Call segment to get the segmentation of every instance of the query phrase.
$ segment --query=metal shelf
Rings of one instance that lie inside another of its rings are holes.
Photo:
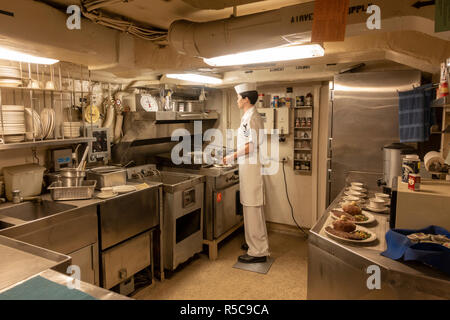
[[[79,138],[56,139],[48,140],[42,140],[33,142],[33,141],[14,143],[0,143],[0,151],[3,150],[21,149],[26,148],[34,148],[52,146],[59,146],[71,144],[86,143],[97,140],[95,138],[89,137],[81,137]]]
[[[1,91],[2,90],[4,89],[17,90],[36,91],[44,92],[63,93],[68,93],[73,94],[71,93],[82,94],[89,94],[89,91],[78,91],[66,90],[48,89],[32,88],[20,87],[16,87],[0,86]]]

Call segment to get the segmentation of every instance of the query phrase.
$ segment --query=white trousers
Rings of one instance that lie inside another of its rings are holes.
[[[247,254],[254,257],[269,256],[269,245],[266,224],[264,213],[263,206],[243,206],[244,218],[245,240],[249,247]]]

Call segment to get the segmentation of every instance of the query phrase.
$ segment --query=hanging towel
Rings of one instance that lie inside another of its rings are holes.
[[[432,113],[431,103],[434,99],[435,91],[432,87],[432,84],[427,84],[409,91],[399,92],[399,128],[400,142],[404,143],[407,142],[421,142],[429,140],[430,130],[435,118]]]

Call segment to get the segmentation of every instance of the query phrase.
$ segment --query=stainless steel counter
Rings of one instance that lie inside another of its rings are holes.
[[[134,300],[128,297],[105,289],[80,281],[80,285],[79,290],[97,299],[102,300]],[[38,275],[46,279],[58,284],[62,285],[66,285],[74,280],[68,276],[50,269],[48,269],[37,274],[22,280],[18,282],[13,285],[3,289],[0,292],[8,290]]]
[[[19,256],[10,250],[6,252],[9,256],[2,255],[1,272],[6,278],[0,276],[0,283],[4,284],[0,288],[17,284],[26,277],[31,277],[53,266],[51,262],[33,253],[49,252],[58,255],[58,252],[63,252],[70,261],[71,253],[80,248],[85,247],[94,255],[92,263],[96,261],[98,266],[97,223],[97,206],[112,200],[116,200],[148,189],[159,188],[161,183],[148,182],[149,188],[141,189],[129,193],[121,194],[109,199],[100,199],[95,197],[98,193],[97,191],[93,198],[88,200],[60,201],[54,202],[48,193],[41,196],[46,205],[53,204],[53,208],[58,204],[68,205],[62,211],[47,215],[32,217],[24,217],[20,206],[28,205],[25,203],[18,204],[8,203],[0,205],[0,221],[3,228],[0,232],[0,237],[17,243],[22,243],[27,247],[35,248],[33,252],[25,257]],[[12,216],[2,215],[2,209],[10,210],[15,209]],[[84,287],[90,290],[97,287],[84,282]],[[61,274],[56,278],[61,279],[68,276]],[[68,241],[55,241],[65,237]],[[15,277],[7,270],[14,270]],[[67,267],[57,271],[64,273]],[[29,202],[27,210],[31,212],[33,208],[29,208]],[[23,239],[23,243],[14,239]],[[31,259],[36,259],[34,263],[30,263]],[[102,289],[104,295],[109,292]],[[35,245],[29,245],[27,240]],[[29,271],[29,266],[35,266]],[[52,248],[47,250],[42,248]]]
[[[308,299],[450,299],[450,276],[419,263],[409,262],[408,263],[396,261],[380,255],[386,248],[385,234],[389,229],[388,214],[371,213],[376,217],[376,222],[364,226],[376,233],[377,239],[373,243],[363,244],[349,244],[332,239],[325,234],[324,230],[331,222],[330,211],[339,206],[344,190],[343,189],[330,205],[310,232],[308,248]],[[368,289],[367,282],[374,283],[371,278],[373,271],[368,270],[368,266],[378,266],[380,271],[380,289]],[[374,192],[369,192],[370,198]]]

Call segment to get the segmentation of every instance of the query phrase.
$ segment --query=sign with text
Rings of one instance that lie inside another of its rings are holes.
[[[344,41],[347,20],[347,16],[349,11],[349,0],[316,0],[314,6],[314,16],[312,30],[312,42]]]

